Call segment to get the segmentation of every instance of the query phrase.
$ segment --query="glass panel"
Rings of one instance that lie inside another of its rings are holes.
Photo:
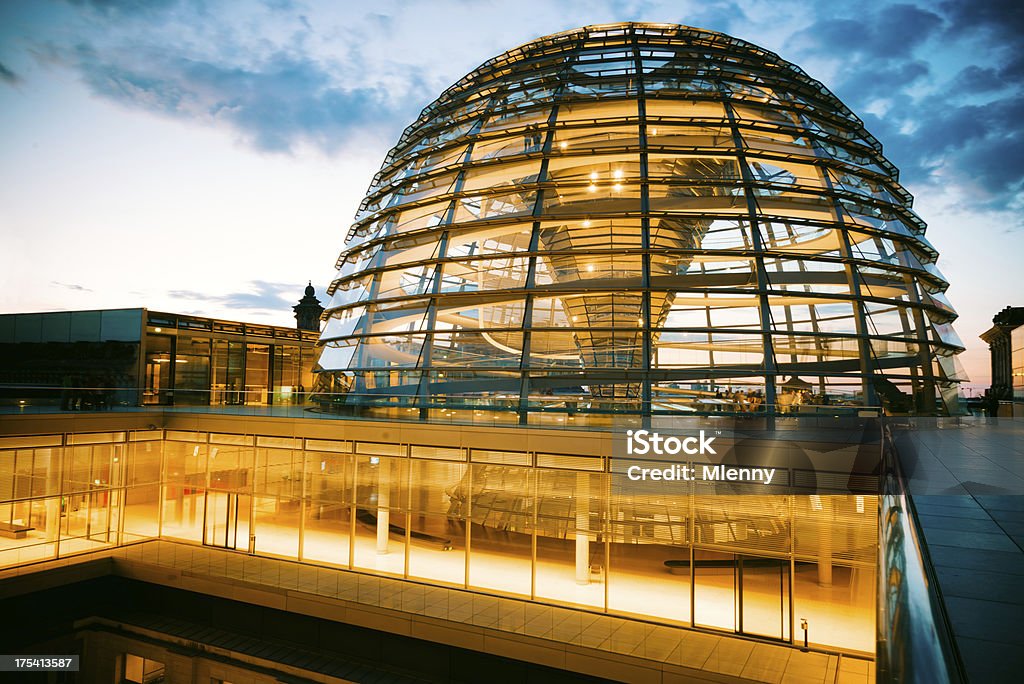
[[[306,514],[303,543],[303,559],[345,566],[349,564],[349,550],[352,524],[354,520],[352,514],[352,497],[353,455],[307,452],[305,467],[306,486],[309,499]]]
[[[400,459],[380,456],[356,455],[355,460],[355,480],[356,518],[353,567],[403,576],[405,572],[408,527],[406,509],[408,490],[408,465]]]
[[[654,616],[677,623],[690,624],[690,550],[688,540],[688,513],[690,506],[686,494],[673,497],[638,494],[614,496],[611,513],[611,555],[608,579],[608,610],[623,613]]]
[[[242,404],[244,400],[244,379],[245,343],[216,339],[213,343],[212,382],[212,392],[211,403],[223,405],[235,405]]]
[[[536,596],[556,602],[598,607],[604,607],[604,577],[607,566],[603,544],[599,543],[603,536],[602,522],[604,505],[602,476],[585,473],[539,470],[537,474],[536,535]]]
[[[244,402],[249,405],[263,405],[267,404],[269,390],[270,368],[270,345],[247,343],[246,347],[245,370],[245,383]]]
[[[126,492],[124,514],[124,532],[126,541],[133,541],[137,538],[156,537],[159,533],[160,469],[162,441],[132,442],[127,446],[128,460],[126,471],[126,483],[129,487]]]
[[[174,349],[174,338],[163,335],[147,335],[145,361],[145,388],[143,396],[143,404],[170,404],[173,397],[173,389],[171,369],[171,361]]]
[[[472,545],[469,582],[471,586],[526,596],[531,595],[534,472],[529,469],[496,465],[474,464],[472,468],[472,497],[468,496],[470,484],[466,476],[453,488],[448,489],[453,510],[463,514],[464,508],[471,505],[473,510]]]
[[[701,549],[694,549],[694,624],[731,631],[736,631],[736,573],[737,557],[733,554]],[[707,522],[708,535],[720,535],[727,534],[728,522]]]
[[[298,558],[300,520],[302,511],[303,479],[303,452],[284,449],[272,449],[258,448],[256,452],[256,468],[253,480],[253,493],[254,547],[257,552],[290,558]]]
[[[205,494],[207,445],[184,442],[166,441],[164,448],[165,458],[163,508],[163,525],[160,534],[197,543],[202,543]]]
[[[179,335],[176,342],[176,349],[172,365],[174,369],[174,403],[188,405],[206,405],[210,403],[210,338]]]
[[[466,544],[466,509],[458,488],[466,478],[468,465],[461,463],[416,460],[411,463],[409,576],[423,578],[460,586],[465,584]]]

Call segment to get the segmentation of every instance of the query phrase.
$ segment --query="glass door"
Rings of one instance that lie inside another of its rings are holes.
[[[739,616],[738,632],[787,641],[790,635],[789,603],[790,577],[790,561],[783,558],[764,558],[749,556],[737,556],[737,564],[739,607]]]
[[[783,558],[769,558],[696,549],[693,572],[694,582],[694,621],[697,625],[774,639],[788,641],[790,637],[790,560]]]
[[[204,534],[203,543],[207,545],[230,549],[237,549],[239,536],[239,513],[241,509],[239,493],[213,490],[207,490],[205,496]],[[248,541],[243,536],[243,542]]]
[[[267,405],[270,386],[270,344],[246,344],[245,375],[245,396],[244,403],[248,405]]]
[[[246,346],[244,342],[239,342],[224,340],[213,340],[212,397],[211,403],[215,405],[238,405],[244,403],[244,371]]]
[[[145,381],[143,395],[143,403],[149,405],[165,405],[173,403],[173,389],[172,361],[174,354],[175,341],[173,337],[165,335],[148,335],[146,340],[145,361]]]

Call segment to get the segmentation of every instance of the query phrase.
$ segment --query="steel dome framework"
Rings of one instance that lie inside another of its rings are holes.
[[[807,386],[823,403],[906,404],[902,409],[933,413],[950,410],[961,375],[955,356],[964,348],[950,325],[957,315],[943,294],[948,285],[935,266],[937,256],[896,170],[858,118],[821,84],[773,53],[725,35],[676,25],[616,24],[581,28],[537,40],[492,59],[448,89],[407,128],[375,177],[345,241],[322,336],[322,389],[347,394],[349,402],[406,396],[421,406],[464,404],[528,413],[549,410],[667,412],[703,410],[718,388],[758,389],[765,410],[774,411],[797,386]]]

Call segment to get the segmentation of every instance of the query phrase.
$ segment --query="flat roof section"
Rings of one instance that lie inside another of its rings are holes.
[[[1015,681],[1024,669],[1024,631],[1020,627],[1020,616],[1024,608],[1024,420],[1003,418],[965,418],[955,421],[940,422],[900,433],[898,440],[901,463],[907,476],[908,485],[960,655],[971,682]]]

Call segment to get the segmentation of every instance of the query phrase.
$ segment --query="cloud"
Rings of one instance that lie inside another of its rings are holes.
[[[162,11],[177,4],[179,0],[66,0],[70,5],[88,8],[105,16],[115,16],[148,15]]]
[[[252,280],[246,290],[221,294],[211,294],[190,290],[172,290],[167,293],[171,298],[203,302],[213,306],[242,311],[247,313],[258,312],[269,314],[291,314],[291,309],[303,295],[304,286],[300,283],[287,283]],[[327,287],[316,287],[322,301]]]
[[[743,8],[735,2],[708,2],[694,5],[682,15],[679,22],[698,28],[729,32],[730,28],[735,24],[749,20]]]
[[[984,68],[977,65],[969,65],[960,71],[953,80],[951,84],[951,89],[970,94],[985,93],[1001,90],[1009,84],[1001,75],[1001,71],[991,67]]]
[[[903,184],[923,185],[956,199],[963,209],[1005,212],[1020,204],[1019,194],[1024,188],[1024,165],[1019,122],[1024,113],[1020,84],[1024,84],[1024,52],[1021,48],[1024,14],[1019,3],[1000,0],[957,1],[924,9],[907,4],[893,4],[855,16],[823,16],[787,41],[798,57],[837,56],[838,70],[830,85],[832,90],[864,120],[866,129],[883,143],[885,154],[900,170]],[[955,71],[948,71],[948,62],[961,63]],[[949,56],[948,61],[939,59],[941,52]]]
[[[907,96],[896,97],[890,110],[897,113],[910,111],[911,116],[892,114],[881,117],[871,114],[864,115],[865,126],[884,142],[886,156],[901,168],[901,182],[927,184],[944,193],[961,195],[959,201],[965,208],[986,211],[1009,211],[1020,208],[1020,194],[1024,189],[1024,138],[1019,131],[1019,123],[1024,117],[1024,98],[1019,93],[981,104],[955,104],[949,95],[942,93],[925,98],[910,110]],[[1011,227],[1020,228],[1024,224],[1016,211],[1005,219]],[[912,126],[903,128],[908,121]]]
[[[129,56],[119,51],[102,52],[89,45],[79,45],[69,57],[93,93],[105,98],[164,115],[231,127],[246,143],[267,152],[291,152],[299,144],[306,143],[331,153],[367,129],[410,116],[410,100],[424,101],[423,89],[413,73],[397,106],[391,92],[381,87],[347,87],[337,82],[326,64],[310,56],[277,52],[248,65],[222,63],[155,51]]]
[[[942,17],[932,12],[907,4],[893,4],[858,19],[840,18],[822,18],[793,37],[798,42],[809,46],[816,50],[823,50],[846,57],[852,55],[870,59],[890,60],[909,57],[916,48],[938,33],[944,23]]]
[[[862,103],[877,97],[885,97],[908,87],[929,75],[930,69],[927,63],[915,60],[889,63],[876,66],[872,68],[859,68],[844,80],[841,88],[843,93],[855,93],[858,102]]]
[[[85,287],[81,285],[77,284],[64,283],[56,281],[51,281],[51,285],[71,290],[83,292],[94,292],[94,290]]]
[[[940,8],[952,20],[948,32],[955,37],[981,31],[1005,44],[1020,45],[1024,38],[1024,6],[1017,0],[952,0],[938,4]]]
[[[21,77],[0,61],[0,81],[12,86],[17,84],[22,81]]]

